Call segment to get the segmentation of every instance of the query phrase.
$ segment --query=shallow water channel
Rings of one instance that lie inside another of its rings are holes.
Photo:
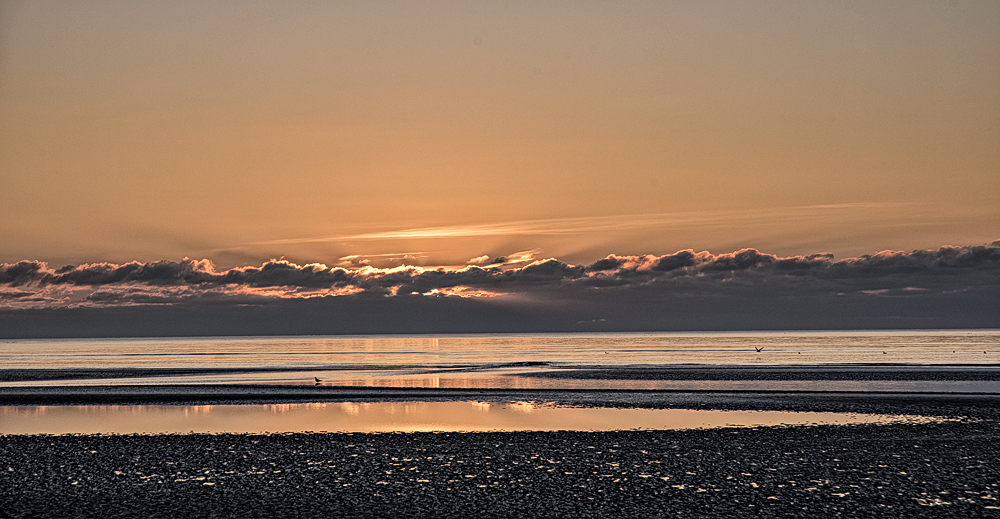
[[[818,412],[595,408],[566,407],[534,402],[484,402],[480,401],[436,402],[411,401],[407,402],[353,402],[252,405],[202,405],[0,406],[0,434],[263,433],[320,432],[513,431],[604,431],[638,429],[648,430],[795,425],[925,422],[936,419],[917,416]]]

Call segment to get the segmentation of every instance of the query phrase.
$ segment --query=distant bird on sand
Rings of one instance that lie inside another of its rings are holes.
[[[763,349],[763,347],[756,347],[755,345],[755,349],[757,352],[761,352]]]
[[[321,383],[322,381],[318,377],[314,377],[315,382],[317,385]]]
[[[883,354],[887,354],[887,352],[883,351],[882,352]]]

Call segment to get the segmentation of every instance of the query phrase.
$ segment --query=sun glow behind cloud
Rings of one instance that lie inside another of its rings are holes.
[[[575,262],[590,262],[615,250],[635,254],[690,246],[701,249],[733,249],[750,246],[788,254],[821,248],[842,257],[868,254],[889,246],[903,248],[917,236],[954,235],[960,226],[970,237],[981,233],[1000,216],[1000,209],[968,208],[967,214],[957,215],[933,204],[886,202],[877,203],[828,204],[747,210],[676,212],[505,221],[481,224],[389,229],[376,232],[338,234],[252,242],[231,248],[206,251],[207,255],[229,257],[234,254],[255,257],[279,250],[295,256],[319,254],[323,251],[356,251],[349,254],[336,254],[344,268],[365,265],[388,267],[406,264],[424,266],[477,264],[483,266],[501,256],[513,262],[512,249],[531,252],[529,259],[544,254]],[[979,223],[971,226],[959,223],[967,220]]]
[[[421,294],[422,296],[441,297],[481,298],[488,298],[497,297],[505,295],[505,293],[479,289],[466,286],[453,286],[451,287],[435,288]]]
[[[487,224],[393,230],[369,233],[282,239],[251,243],[246,245],[269,245],[326,242],[344,242],[362,240],[397,240],[439,238],[460,238],[490,236],[506,236],[529,235],[536,236],[582,234],[616,232],[640,229],[661,230],[716,225],[731,222],[738,218],[749,218],[764,224],[785,224],[803,219],[819,219],[840,212],[866,210],[885,210],[894,211],[911,209],[914,204],[891,203],[854,203],[850,204],[829,204],[748,211],[725,211],[620,215],[526,220]]]
[[[243,295],[256,296],[266,298],[282,298],[286,299],[295,298],[306,299],[318,297],[332,297],[356,294],[365,291],[361,288],[349,285],[342,287],[323,289],[284,286],[280,287],[254,287],[243,285],[230,289],[223,290],[228,295],[239,296]]]

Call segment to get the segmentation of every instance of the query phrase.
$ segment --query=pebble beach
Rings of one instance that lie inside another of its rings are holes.
[[[667,516],[746,517],[996,517],[1000,512],[1000,432],[993,421],[971,420],[936,424],[787,427],[669,431],[479,433],[405,433],[373,434],[0,436],[0,509],[5,517],[513,517],[663,517]]]

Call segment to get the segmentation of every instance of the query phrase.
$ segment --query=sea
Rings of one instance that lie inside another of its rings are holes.
[[[890,331],[828,331],[399,336],[327,336],[0,340],[0,367],[5,373],[48,371],[58,375],[32,379],[15,376],[0,381],[0,389],[34,387],[76,389],[85,387],[198,385],[331,386],[339,388],[417,388],[604,391],[772,391],[1000,394],[999,377],[952,377],[855,380],[850,377],[806,377],[773,377],[763,380],[701,379],[668,374],[691,368],[730,370],[757,369],[844,371],[903,369],[993,373],[1000,365],[1000,330],[894,330]],[[844,423],[917,419],[913,417],[814,415],[759,411],[730,411],[576,408],[548,404],[542,399],[528,401],[374,402],[325,402],[247,405],[0,406],[0,434],[353,431],[360,432],[435,430],[590,430]],[[578,370],[609,376],[560,376]],[[654,376],[627,376],[632,373],[658,373]]]

